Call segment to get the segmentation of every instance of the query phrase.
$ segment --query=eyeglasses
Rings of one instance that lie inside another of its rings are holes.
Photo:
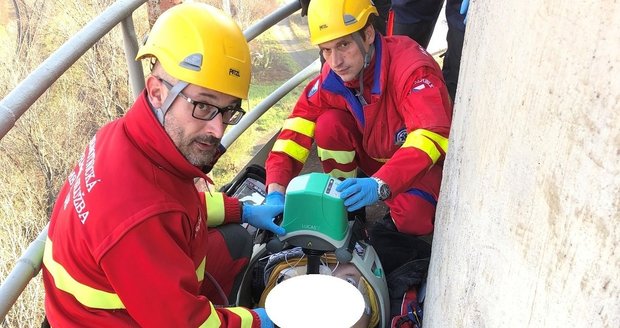
[[[222,113],[222,119],[224,124],[231,125],[237,124],[239,122],[246,112],[241,107],[241,100],[232,105],[222,108],[208,103],[196,101],[185,95],[181,91],[177,94],[189,103],[193,105],[192,116],[197,119],[205,121],[209,121],[215,118],[218,114]],[[162,78],[158,78],[166,87],[169,91],[174,86]]]

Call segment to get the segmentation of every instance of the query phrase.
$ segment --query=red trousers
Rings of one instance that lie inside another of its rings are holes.
[[[202,294],[204,295],[216,305],[221,305],[226,306],[235,302],[234,298],[241,282],[243,274],[251,256],[252,248],[252,242],[251,235],[241,225],[235,224],[229,224],[214,228],[210,228],[209,235],[209,245],[206,257],[205,278],[202,289]],[[212,281],[208,275],[210,275],[217,284]],[[224,299],[223,294],[228,299]]]
[[[349,172],[357,168],[361,169],[367,176],[372,176],[383,164],[369,156],[363,146],[363,137],[353,116],[348,112],[341,110],[332,110],[324,112],[317,120],[315,131],[315,140],[317,147],[332,151],[355,151],[355,159],[349,163],[339,163],[332,159],[321,159],[324,172],[330,173],[335,170]],[[441,165],[435,165],[414,182],[410,189],[404,192],[394,195],[384,202],[390,209],[392,219],[400,232],[416,235],[425,235],[431,233],[433,229],[437,198],[439,192],[442,170]]]

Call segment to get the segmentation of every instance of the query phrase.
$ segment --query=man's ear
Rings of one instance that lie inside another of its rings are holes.
[[[375,30],[373,25],[371,23],[366,29],[365,31],[366,41],[367,44],[373,44],[375,40]]]
[[[163,105],[165,98],[167,94],[167,90],[163,90],[165,87],[161,81],[156,77],[151,75],[146,78],[146,85],[147,95],[150,102],[155,108],[159,108]]]

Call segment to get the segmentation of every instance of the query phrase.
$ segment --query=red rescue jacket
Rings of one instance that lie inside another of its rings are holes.
[[[207,219],[218,224],[240,221],[240,206],[238,200],[214,193],[208,204],[214,207],[221,217],[210,217],[205,210],[205,195],[196,191],[194,177],[207,178],[199,169],[190,164],[178,150],[154,116],[144,91],[125,116],[104,126],[93,138],[60,192],[51,219],[44,257],[43,277],[46,294],[45,304],[46,314],[51,325],[57,327],[197,327],[206,324],[210,327],[239,327],[244,326],[261,327],[257,313],[243,308],[217,308],[204,296],[200,295],[204,274],[206,250],[209,246]]]
[[[315,121],[324,111],[335,109],[348,111],[352,114],[363,137],[362,143],[366,153],[377,161],[385,163],[373,175],[386,182],[391,188],[393,195],[406,191],[433,165],[443,166],[452,116],[452,105],[439,67],[432,57],[420,46],[408,37],[400,36],[384,37],[377,33],[375,40],[375,53],[369,66],[364,70],[364,92],[368,105],[362,105],[350,89],[359,87],[359,80],[345,83],[325,64],[320,75],[310,82],[300,97],[276,141],[286,141],[287,145],[295,144],[288,149],[280,150],[274,147],[267,160],[267,184],[276,183],[286,186],[301,170],[313,142]],[[304,122],[302,128],[288,128],[299,125],[300,119]],[[424,138],[429,135],[435,138],[426,138],[434,144],[428,145]],[[424,136],[417,134],[422,131]]]

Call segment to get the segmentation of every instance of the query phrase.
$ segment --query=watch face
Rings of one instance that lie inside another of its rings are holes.
[[[388,199],[391,193],[389,188],[387,184],[381,184],[379,187],[379,196],[380,200],[383,200]]]
[[[379,199],[380,200],[382,201],[390,197],[391,193],[389,186],[379,179],[374,177],[371,178],[377,182],[378,186],[378,190],[377,191]]]

